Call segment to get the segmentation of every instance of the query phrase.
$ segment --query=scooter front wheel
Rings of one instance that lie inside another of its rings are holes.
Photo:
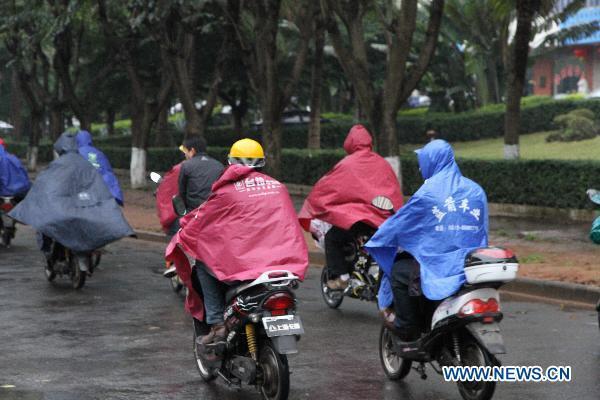
[[[170,279],[170,284],[172,289],[175,293],[179,293],[183,288],[183,285],[180,280],[178,276],[177,275],[171,278]]]
[[[48,259],[44,256],[44,265],[45,263],[44,270],[46,278],[49,282],[51,282],[56,278],[57,274],[54,270],[52,265]]]
[[[487,350],[483,347],[471,337],[467,336],[461,346],[460,353],[463,366],[482,366],[493,367],[492,359]],[[496,382],[492,381],[464,381],[457,384],[460,393],[463,399],[468,400],[488,400],[492,398],[495,390]]]
[[[379,351],[380,359],[385,375],[391,380],[400,380],[407,376],[411,369],[412,361],[404,359],[397,354],[394,350],[393,337],[393,333],[388,330],[385,326],[382,326],[379,342]]]

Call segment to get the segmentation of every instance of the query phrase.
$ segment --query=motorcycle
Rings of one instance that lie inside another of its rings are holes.
[[[328,268],[324,265],[321,275],[321,283],[322,295],[325,302],[329,307],[335,309],[339,307],[345,297],[349,297],[366,301],[377,301],[377,295],[379,290],[381,275],[379,267],[375,260],[365,251],[364,246],[375,232],[374,228],[361,224],[352,228],[354,239],[343,249],[346,256],[346,261],[352,264],[352,269],[348,287],[343,290],[336,290],[330,289],[327,285],[327,281],[331,279]],[[383,196],[378,196],[372,200],[371,204],[375,207],[388,212],[393,213],[393,205],[390,199]]]
[[[426,322],[430,327],[416,342],[403,342],[384,325],[380,331],[379,348],[380,360],[385,373],[390,380],[400,380],[407,376],[412,369],[416,370],[422,379],[427,379],[426,362],[440,375],[444,366],[475,366],[490,367],[502,365],[495,355],[506,353],[499,326],[502,317],[498,289],[501,285],[515,279],[519,265],[516,257],[510,250],[488,247],[473,251],[466,257],[465,264],[466,283],[459,292],[444,300],[426,315]],[[487,400],[492,398],[495,390],[495,381],[461,381],[457,383],[460,394],[466,400]],[[411,365],[418,362],[416,368]]]
[[[187,289],[176,272],[171,272],[168,277],[171,288],[175,293],[180,293],[184,295],[184,298],[187,294]],[[150,172],[150,178],[158,187],[162,181],[162,177],[159,173],[155,172]],[[173,263],[169,261],[165,261],[165,272],[172,271]],[[156,190],[152,193],[156,198]]]
[[[99,250],[83,253],[76,253],[55,241],[52,241],[50,253],[46,255],[45,275],[49,282],[54,281],[57,276],[68,276],[71,280],[73,289],[79,289],[84,286],[87,276],[91,277],[95,268],[99,265],[101,258],[101,253]]]
[[[11,218],[7,215],[14,207],[17,203],[16,199],[12,196],[0,196],[0,236],[2,243],[4,247],[9,248],[12,240],[15,236],[16,230],[16,224],[15,220]]]
[[[194,353],[198,370],[203,380],[207,382],[219,377],[231,386],[239,387],[243,384],[256,386],[265,400],[284,400],[288,398],[290,383],[290,374],[287,355],[297,353],[297,342],[304,331],[300,318],[296,313],[296,300],[293,292],[298,286],[298,277],[290,272],[283,270],[267,271],[253,281],[230,288],[226,294],[226,306],[224,318],[229,334],[223,343],[205,346],[197,343],[198,338],[208,333],[210,327],[205,323],[194,318]]]
[[[599,205],[600,205],[600,191],[593,189],[588,189],[587,192],[586,192],[589,198],[594,204]],[[600,329],[600,299],[596,305],[596,309],[598,313],[598,323]],[[599,221],[600,217],[597,217],[597,221],[598,219]]]

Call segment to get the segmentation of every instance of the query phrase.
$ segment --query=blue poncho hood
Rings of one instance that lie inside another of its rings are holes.
[[[17,157],[7,152],[2,144],[0,146],[0,196],[13,196],[26,193],[30,187],[30,182],[26,171]]]
[[[123,205],[123,195],[117,179],[112,170],[110,163],[104,153],[99,150],[92,145],[92,137],[88,131],[82,130],[77,133],[76,140],[80,155],[91,163],[98,171],[102,176],[112,195],[120,205]]]
[[[444,140],[434,140],[421,149],[416,151],[421,172],[425,181],[421,187],[412,197],[410,201],[384,223],[366,245],[368,251],[376,260],[389,277],[398,250],[404,250],[413,255],[420,265],[422,290],[425,296],[432,300],[440,300],[452,295],[462,286],[465,280],[463,267],[466,255],[474,249],[487,246],[488,240],[488,214],[487,199],[484,191],[479,185],[467,178],[463,177],[455,161],[452,147]]]

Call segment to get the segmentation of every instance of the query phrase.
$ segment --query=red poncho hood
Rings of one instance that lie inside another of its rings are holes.
[[[344,143],[344,148],[348,155],[334,166],[331,170],[317,182],[306,200],[298,217],[303,228],[309,232],[310,219],[318,219],[343,229],[350,229],[356,222],[362,222],[375,228],[383,223],[389,214],[371,205],[371,201],[378,196],[385,196],[392,200],[395,210],[399,209],[403,203],[402,192],[396,175],[388,162],[372,150],[372,137],[363,125],[355,125],[351,129]]]
[[[156,204],[157,214],[161,225],[164,232],[167,233],[170,227],[177,218],[177,216],[172,205],[172,198],[179,193],[179,185],[178,185],[181,162],[173,167],[163,178],[156,192]]]
[[[303,279],[308,266],[308,251],[291,199],[285,186],[272,178],[245,166],[234,165],[227,168],[222,175],[212,186],[212,194],[205,203],[180,220],[181,229],[173,238],[166,251],[166,258],[174,261],[179,275],[191,290],[185,306],[197,319],[203,319],[203,309],[201,300],[191,286],[191,269],[185,253],[191,258],[201,260],[218,280],[225,282],[243,281],[257,279],[263,272],[271,270],[288,270]]]

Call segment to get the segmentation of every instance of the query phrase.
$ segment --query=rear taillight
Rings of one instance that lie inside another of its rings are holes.
[[[290,294],[286,293],[277,293],[270,296],[264,301],[263,306],[265,309],[270,311],[273,316],[285,315],[288,309],[293,308],[294,304],[294,299]]]
[[[474,299],[469,301],[463,305],[460,309],[458,314],[460,317],[464,317],[473,315],[477,315],[493,313],[498,313],[500,309],[497,300],[494,298],[490,298],[486,301],[479,299]]]
[[[13,206],[10,202],[8,202],[0,204],[0,209],[5,212],[10,212],[8,211],[12,210]]]

